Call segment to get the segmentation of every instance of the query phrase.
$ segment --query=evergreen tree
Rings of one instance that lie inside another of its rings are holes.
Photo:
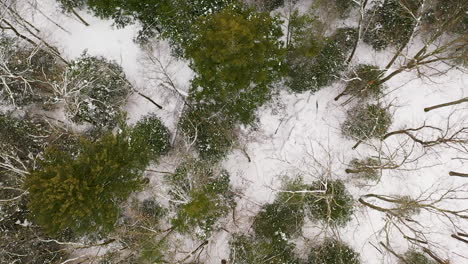
[[[323,244],[316,247],[311,250],[308,260],[307,264],[357,264],[361,263],[359,259],[359,254],[355,252],[352,248],[342,242],[335,240],[331,239],[327,239]]]
[[[416,14],[420,4],[420,1],[411,0],[409,1],[405,1],[406,8],[401,5],[398,0],[387,0],[383,1],[379,0],[374,5],[367,13],[366,16],[370,18],[367,22],[366,30],[363,37],[364,42],[370,45],[377,50],[381,50],[393,45],[397,46],[407,42],[415,25],[415,21],[410,12]]]
[[[409,249],[403,256],[405,261],[401,261],[398,263],[404,264],[408,263],[415,264],[436,264],[436,262],[435,261],[430,259],[421,252],[419,252],[413,249]]]
[[[232,239],[229,241],[230,249],[230,263],[235,264],[255,264],[259,263],[272,264],[298,264],[302,262],[294,255],[294,245],[283,240],[278,243],[272,243],[267,239],[260,238],[244,235],[234,234]]]
[[[212,15],[202,17],[195,27],[195,37],[186,48],[187,57],[191,58],[191,67],[197,75],[193,80],[190,95],[191,101],[208,109],[212,113],[244,123],[252,122],[254,118],[254,110],[268,99],[272,83],[281,77],[281,64],[284,52],[281,48],[281,43],[278,39],[281,35],[280,20],[265,13],[258,13],[250,9],[243,9],[239,7],[230,7]]]
[[[151,38],[158,34],[165,38],[170,40],[174,47],[180,48],[186,41],[191,40],[191,28],[199,16],[208,15],[216,12],[237,0],[133,0],[86,0],[89,7],[97,17],[113,19],[117,26],[121,27],[138,22],[142,28],[138,33],[137,40],[141,42],[147,41]]]
[[[351,220],[351,215],[353,214],[354,200],[352,196],[348,192],[344,184],[341,180],[321,180],[313,182],[309,188],[312,190],[319,191],[322,189],[323,193],[315,193],[312,195],[308,196],[307,207],[310,217],[314,220],[318,220],[337,225],[344,225]]]
[[[380,160],[377,159],[372,157],[369,157],[365,159],[352,159],[350,163],[350,168],[346,169],[346,173],[355,173],[359,176],[358,177],[366,179],[375,181],[378,180],[380,175],[379,172],[382,165],[380,161]]]
[[[126,200],[131,193],[139,189],[142,185],[142,173],[148,162],[148,157],[145,149],[137,148],[132,148],[128,141],[127,136],[123,133],[115,135],[109,133],[94,143],[88,140],[82,140],[81,153],[76,157],[53,148],[47,151],[45,159],[41,164],[41,169],[31,172],[24,183],[29,193],[30,200],[28,205],[35,219],[47,232],[55,234],[65,230],[70,230],[78,234],[100,232],[104,233],[112,230],[119,214],[120,204]]]
[[[300,191],[309,190],[308,186],[304,184],[300,178],[295,180],[285,182],[282,188],[285,192],[280,192],[273,203],[262,206],[261,210],[256,216],[253,223],[253,228],[257,236],[272,239],[272,243],[277,243],[289,238],[293,237],[301,232],[305,216],[304,204],[305,205],[310,193],[305,193]]]
[[[109,61],[103,57],[88,56],[85,52],[80,58],[72,62],[66,73],[67,82],[66,85],[70,92],[66,95],[67,111],[73,121],[80,123],[87,122],[99,128],[112,128],[117,124],[117,120],[121,117],[121,106],[125,103],[126,99],[132,88],[128,81],[125,79],[125,75],[121,67],[113,61]]]
[[[57,84],[61,79],[62,74],[65,66],[58,62],[54,56],[44,50],[29,46],[20,44],[20,42],[12,38],[0,34],[0,61],[2,61],[2,67],[0,67],[0,74],[2,77],[2,81],[0,85],[0,101],[4,101],[13,106],[20,107],[36,104],[43,106],[47,103],[52,102],[53,94],[53,85]]]
[[[381,94],[383,85],[379,83],[381,77],[383,73],[380,69],[376,66],[365,64],[359,64],[351,70],[350,75],[346,78],[350,80],[346,84],[345,90],[334,99],[337,100],[342,96],[346,95],[350,95],[365,99],[369,97],[376,97]]]
[[[136,144],[142,146],[148,147],[153,159],[157,159],[159,156],[168,152],[170,148],[170,135],[168,130],[162,123],[155,115],[150,115],[144,117],[135,124],[130,135],[132,144]]]
[[[357,106],[349,111],[347,117],[346,121],[342,124],[342,132],[346,135],[357,139],[362,141],[363,140],[371,138],[380,138],[384,136],[387,132],[392,120],[389,112],[384,108],[377,104],[369,104]]]
[[[236,139],[236,136],[233,130],[235,125],[232,121],[220,116],[214,115],[208,110],[201,108],[193,108],[186,112],[185,112],[180,121],[179,126],[188,138],[190,142],[195,142],[195,146],[199,154],[202,159],[214,161],[219,160],[226,155],[226,153],[230,150]]]
[[[217,220],[228,213],[229,209],[235,207],[235,204],[229,183],[230,181],[228,171],[213,169],[211,164],[201,161],[188,161],[177,168],[174,174],[168,175],[166,179],[171,187],[169,194],[173,197],[172,201],[179,201],[173,203],[177,213],[176,217],[171,221],[173,226],[179,231],[184,233],[189,232],[196,232],[197,237],[201,239],[206,239],[211,233]]]
[[[351,50],[357,36],[357,31],[353,28],[340,28],[331,36],[325,40],[315,39],[311,32],[306,31],[302,32],[310,35],[307,37],[296,37],[298,43],[293,42],[288,54],[289,78],[287,84],[293,91],[300,92],[309,90],[314,91],[318,91],[319,89],[328,85],[339,77],[341,71],[345,69],[345,62],[348,54]]]

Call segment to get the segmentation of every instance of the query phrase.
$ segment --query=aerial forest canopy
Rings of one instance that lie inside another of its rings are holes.
[[[196,264],[367,264],[384,263],[407,264],[464,263],[468,257],[466,249],[468,242],[468,172],[467,51],[468,2],[461,0],[31,0],[6,0],[0,3],[0,232],[0,263],[41,264],[89,263]]]

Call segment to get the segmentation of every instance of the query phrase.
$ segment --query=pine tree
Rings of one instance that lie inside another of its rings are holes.
[[[278,18],[272,17],[266,13],[258,13],[252,10],[234,7],[230,7],[218,13],[201,18],[196,26],[195,38],[186,49],[187,56],[192,60],[191,67],[197,75],[193,80],[190,99],[213,113],[220,112],[221,115],[243,123],[248,123],[254,120],[253,111],[265,102],[269,96],[271,84],[281,77],[281,64],[284,52],[281,48],[281,43],[278,39],[281,35],[280,22]]]
[[[100,232],[104,233],[112,230],[119,215],[120,204],[126,200],[131,193],[139,189],[142,185],[142,173],[148,162],[148,157],[145,149],[131,147],[125,133],[114,135],[109,133],[94,143],[88,140],[82,140],[81,153],[75,158],[69,154],[53,148],[47,151],[45,159],[41,164],[41,169],[31,172],[26,180],[25,185],[30,194],[29,207],[35,219],[47,232],[55,234],[68,229],[77,234],[83,234],[95,232]]]

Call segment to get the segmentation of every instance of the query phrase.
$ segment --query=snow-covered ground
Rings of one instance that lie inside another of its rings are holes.
[[[353,150],[354,141],[344,137],[339,126],[344,122],[347,110],[362,102],[356,99],[343,106],[345,98],[337,102],[332,99],[345,87],[340,81],[313,94],[308,92],[293,94],[285,88],[280,88],[279,94],[269,103],[258,110],[258,128],[243,128],[239,143],[251,158],[250,162],[241,150],[235,148],[222,165],[231,173],[233,188],[242,191],[244,198],[239,200],[236,215],[238,227],[232,224],[231,216],[221,220],[230,232],[247,232],[253,217],[262,204],[272,201],[281,186],[281,177],[301,175],[307,183],[327,173],[333,178],[344,180],[348,189],[356,199],[356,209],[353,220],[340,230],[340,237],[360,253],[364,264],[396,263],[396,259],[379,247],[379,242],[385,240],[385,214],[361,205],[357,201],[360,196],[368,193],[418,196],[423,193],[439,190],[443,191],[467,183],[466,178],[448,177],[448,171],[466,171],[468,167],[455,150],[439,146],[432,149],[425,149],[413,144],[403,135],[392,136],[383,142],[370,141]],[[114,28],[111,21],[102,20],[84,13],[80,13],[91,26],[86,27],[71,16],[63,14],[53,0],[40,0],[37,8],[62,26],[66,31],[53,24],[41,14],[25,5],[33,14],[31,20],[41,31],[41,36],[59,49],[66,59],[76,58],[85,50],[92,55],[100,55],[118,62],[137,89],[165,107],[160,110],[143,98],[135,94],[130,99],[127,107],[129,122],[134,122],[143,115],[149,113],[156,113],[173,132],[183,105],[179,97],[159,85],[142,49],[132,41],[136,34],[138,26],[131,26],[121,29]],[[393,123],[389,131],[420,126],[424,123],[444,128],[453,109],[465,107],[465,111],[458,111],[451,118],[451,124],[457,127],[468,124],[466,106],[461,105],[444,108],[425,113],[422,108],[466,97],[468,93],[468,76],[454,69],[445,74],[428,79],[420,79],[416,71],[401,74],[386,83],[388,94],[381,101],[394,112]],[[400,170],[383,170],[381,180],[375,184],[366,183],[350,176],[343,171],[352,158],[376,155],[379,148],[388,154],[398,150],[402,154],[410,151],[413,158],[421,156],[417,161],[404,165]],[[429,240],[436,241],[439,245],[427,245],[445,258],[450,258],[453,264],[468,263],[466,258],[467,245],[449,237],[456,231],[441,217],[423,212],[414,218],[421,223]],[[221,258],[228,258],[229,252],[228,245],[229,233],[222,231],[213,235],[203,254],[207,263],[220,263]],[[384,67],[393,54],[391,50],[377,53],[364,44],[360,44],[352,64],[369,63]],[[168,70],[181,90],[186,91],[193,74],[185,62],[175,61]],[[299,248],[306,248],[316,243],[317,226],[309,222],[304,228],[305,239],[298,241]],[[409,245],[395,229],[387,228],[395,250],[403,253]],[[171,59],[167,45],[162,42],[155,54],[165,62]],[[466,202],[452,201],[450,208],[467,207]],[[187,246],[187,252],[197,246],[194,242]],[[158,175],[150,175],[155,184],[158,180]],[[468,223],[459,223],[468,229]],[[428,138],[434,135],[421,135]]]

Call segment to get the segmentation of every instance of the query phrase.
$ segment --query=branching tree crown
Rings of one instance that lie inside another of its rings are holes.
[[[318,192],[308,196],[308,199],[306,207],[312,219],[323,221],[326,223],[336,225],[344,225],[351,220],[351,216],[354,211],[354,199],[347,191],[343,182],[339,180],[320,180],[312,183],[309,190],[323,191],[323,193]]]

